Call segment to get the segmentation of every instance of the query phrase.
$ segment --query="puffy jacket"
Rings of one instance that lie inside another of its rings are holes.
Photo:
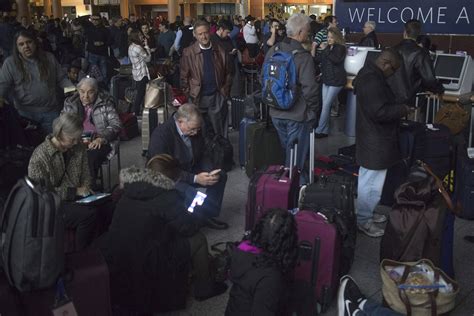
[[[393,94],[388,85],[381,70],[374,63],[370,63],[360,70],[353,83],[355,92],[357,97],[356,118],[356,159],[359,165],[367,169],[376,170],[388,169],[402,158],[399,150],[398,131],[400,118],[406,115],[406,106],[393,103],[394,98]]]
[[[91,122],[96,128],[99,137],[106,139],[109,143],[116,140],[121,128],[121,123],[115,108],[115,103],[113,97],[108,94],[108,93],[101,91],[98,95],[94,104],[91,118]],[[64,103],[64,107],[62,112],[75,113],[83,120],[85,115],[84,107],[79,97],[79,93],[76,93],[66,99]]]
[[[322,82],[327,85],[332,86],[345,86],[347,81],[347,75],[344,67],[344,63],[346,55],[346,49],[344,45],[336,44],[332,46],[332,47],[328,45],[321,53],[320,57],[321,62]]]
[[[184,49],[181,61],[180,81],[183,92],[194,99],[194,104],[199,104],[199,99],[201,91],[204,70],[203,67],[203,57],[201,49],[197,40],[194,44]],[[230,65],[229,56],[220,45],[213,45],[212,47],[216,80],[218,91],[225,97],[229,96],[232,78]]]
[[[409,104],[414,104],[415,102],[416,93],[425,91],[427,90],[437,94],[444,93],[444,86],[436,79],[432,61],[429,54],[422,48],[418,46],[414,40],[410,39],[405,39],[394,48],[403,57],[403,67],[400,67],[389,80],[390,85],[396,96],[399,102],[405,102]]]

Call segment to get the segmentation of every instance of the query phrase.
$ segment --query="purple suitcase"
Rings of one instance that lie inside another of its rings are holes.
[[[341,216],[342,211],[332,207],[325,208],[324,205],[318,206],[318,210],[302,209],[296,213],[295,218],[298,231],[298,243],[299,251],[298,262],[295,269],[295,282],[293,291],[297,295],[301,297],[301,302],[293,311],[300,315],[314,315],[318,309],[318,304],[323,312],[328,308],[337,291],[339,277],[341,270],[341,257],[350,255],[343,253],[343,237],[334,220],[337,216]],[[310,183],[314,183],[314,162],[315,136],[313,130],[310,135],[310,160],[309,164],[310,176]],[[346,269],[347,271],[350,267],[350,262]]]
[[[295,216],[298,232],[298,241],[299,253],[298,262],[295,271],[295,283],[299,286],[303,288],[303,295],[312,297],[311,309],[315,312],[316,304],[320,304],[323,311],[330,305],[332,299],[336,293],[338,285],[342,240],[335,224],[329,223],[327,219],[323,214],[312,211],[301,210]]]
[[[295,147],[291,151],[291,160],[290,162],[291,168],[286,168],[280,165],[275,165],[268,167],[264,172],[256,172],[252,177],[249,184],[248,197],[246,206],[245,229],[250,231],[260,218],[271,208],[281,208],[289,210],[297,207],[297,199],[299,191],[299,185],[300,173],[295,166],[297,146],[295,143]]]

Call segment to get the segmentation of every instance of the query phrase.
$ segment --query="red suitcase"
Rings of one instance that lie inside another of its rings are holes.
[[[68,254],[66,256],[66,265],[71,281],[65,276],[65,286],[68,297],[72,300],[78,315],[103,316],[108,316],[112,315],[111,308],[109,275],[108,268],[104,259],[98,250],[94,249],[88,249],[83,252]],[[0,314],[8,316],[51,316],[53,307],[55,302],[56,288],[49,289],[20,294],[9,286],[2,272],[0,276]],[[3,303],[8,301],[8,305]]]
[[[248,197],[246,206],[245,229],[250,230],[267,211],[272,208],[281,208],[289,210],[297,207],[297,200],[299,189],[300,173],[295,165],[296,159],[297,143],[291,151],[291,168],[286,168],[280,165],[269,166],[264,172],[256,172],[252,177],[249,184]]]

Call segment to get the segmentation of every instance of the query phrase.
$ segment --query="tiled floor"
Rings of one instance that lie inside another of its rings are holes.
[[[474,223],[457,218],[455,226],[455,237],[454,262],[457,279],[461,286],[461,290],[457,298],[457,305],[451,315],[458,316],[474,315],[474,244],[469,244],[462,239],[465,234],[474,234]],[[229,223],[230,227],[227,231],[204,230],[210,244],[220,241],[232,241],[240,239],[244,231],[245,204],[247,195],[248,178],[241,169],[236,167],[228,175],[228,180],[220,219]],[[364,293],[377,301],[381,301],[381,280],[379,272],[379,245],[380,239],[375,239],[358,234],[355,260],[350,273],[360,285]],[[228,297],[227,293],[218,297],[203,302],[199,302],[189,299],[186,310],[173,313],[159,314],[169,316],[175,315],[210,316],[224,315],[225,309]],[[327,154],[336,153],[338,148],[353,143],[356,139],[347,137],[343,134],[343,118],[332,119],[331,137],[316,141],[316,153]],[[141,157],[141,141],[139,137],[121,144],[122,167],[133,165],[144,166],[144,161]],[[238,138],[238,132],[231,132],[230,137],[235,149],[235,158],[238,154],[236,145]],[[334,302],[331,307],[324,315],[337,315],[336,303]],[[116,169],[112,174],[116,180]]]

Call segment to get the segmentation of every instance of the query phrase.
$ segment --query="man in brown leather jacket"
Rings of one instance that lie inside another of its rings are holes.
[[[229,62],[230,57],[221,46],[211,42],[209,30],[209,24],[205,21],[199,21],[195,23],[193,32],[196,42],[190,46],[184,49],[181,61],[181,68],[180,77],[181,87],[192,103],[196,104],[200,110],[206,123],[205,128],[207,133],[211,127],[215,134],[227,136],[227,107],[225,102],[229,95],[231,84],[231,70]]]

